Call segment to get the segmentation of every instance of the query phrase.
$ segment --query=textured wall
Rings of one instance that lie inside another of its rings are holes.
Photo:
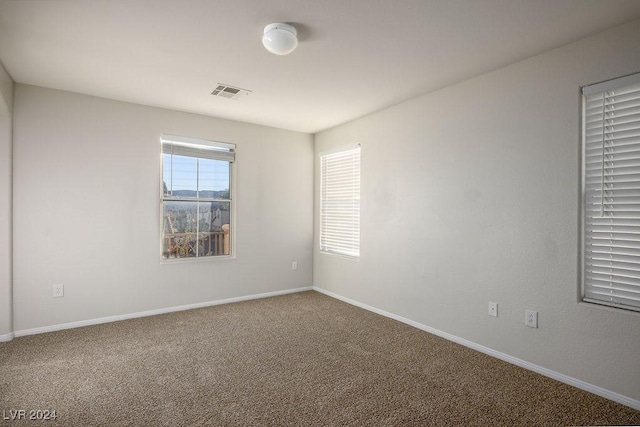
[[[362,147],[361,259],[356,261],[320,253],[315,245],[313,285],[640,401],[640,314],[578,302],[580,155],[580,86],[640,71],[640,20],[632,23],[404,103],[316,135],[316,153],[360,142]],[[539,310],[539,329],[524,327],[524,308]],[[487,301],[499,302],[499,318],[487,316]],[[316,211],[318,200],[318,169],[316,164]]]
[[[23,85],[17,85],[14,112],[14,330],[20,330],[201,302],[309,286],[312,280],[312,219],[313,141],[310,135]],[[160,137],[162,133],[237,143],[236,182],[236,259],[200,260],[184,263],[160,264]],[[52,299],[52,285],[59,282],[65,285],[63,298]],[[298,270],[291,271],[292,260],[298,260]]]

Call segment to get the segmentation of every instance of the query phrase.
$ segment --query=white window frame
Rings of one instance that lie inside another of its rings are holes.
[[[235,162],[237,157],[235,144],[181,136],[162,134],[160,140],[161,144],[160,167],[160,201],[159,205],[160,223],[159,235],[160,259],[160,263],[176,263],[223,260],[235,258],[236,250],[236,228],[235,224],[236,212],[235,202],[236,194],[235,186],[236,176],[236,169]],[[217,199],[213,201],[228,201],[230,211],[229,226],[230,230],[229,234],[230,246],[229,254],[205,256],[173,258],[167,258],[163,257],[164,243],[164,202],[177,201],[204,202],[210,201],[214,199],[190,198],[183,198],[164,195],[163,176],[164,169],[163,158],[167,144],[173,144],[181,150],[178,154],[196,156],[203,151],[209,154],[205,158],[229,161],[229,199]]]
[[[580,296],[582,301],[640,312],[640,73],[587,86],[582,88],[582,149],[582,224],[581,243],[582,259]]]
[[[336,150],[319,154],[320,174],[320,206],[319,243],[321,253],[333,254],[356,259],[360,257],[360,186],[361,164],[361,148],[359,144],[355,146],[346,147]]]

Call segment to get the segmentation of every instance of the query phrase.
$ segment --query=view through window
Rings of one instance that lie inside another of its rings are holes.
[[[182,137],[162,136],[162,196],[161,200],[162,222],[162,259],[171,259],[226,256],[232,254],[232,205],[231,170],[235,157],[235,145]]]

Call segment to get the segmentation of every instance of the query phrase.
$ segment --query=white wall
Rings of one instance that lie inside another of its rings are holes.
[[[10,340],[12,336],[12,297],[11,274],[11,236],[12,164],[12,140],[11,136],[13,100],[13,81],[0,63],[0,341]]]
[[[578,302],[580,155],[580,86],[640,71],[640,20],[601,34],[410,101],[316,135],[315,154],[343,145],[362,144],[361,259],[354,261],[314,251],[314,285],[346,297],[640,401],[640,314]],[[523,325],[525,307],[539,311],[539,329],[528,328]],[[499,318],[487,316],[487,301],[499,302]],[[316,212],[318,208],[318,168],[316,163]]]
[[[14,128],[14,331],[18,331],[104,317],[308,286],[312,283],[313,140],[310,135],[202,116],[131,104],[18,84],[15,91]],[[160,265],[159,241],[160,137],[163,133],[237,143],[236,228],[236,259],[200,261]],[[64,298],[52,298],[52,284],[64,283]],[[292,260],[298,260],[298,270],[291,271]]]

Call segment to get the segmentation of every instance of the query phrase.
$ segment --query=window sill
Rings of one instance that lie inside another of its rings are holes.
[[[181,264],[188,263],[215,262],[232,260],[236,259],[236,255],[226,255],[224,256],[194,257],[186,258],[175,258],[161,259],[159,263],[162,265]]]
[[[358,261],[360,260],[360,256],[354,256],[337,253],[320,249],[319,251],[321,255],[322,254],[335,257],[342,258],[354,261]]]
[[[598,309],[620,314],[626,314],[636,316],[640,316],[640,312],[633,309],[629,309],[597,302],[586,301],[581,299],[578,303],[580,306]]]

